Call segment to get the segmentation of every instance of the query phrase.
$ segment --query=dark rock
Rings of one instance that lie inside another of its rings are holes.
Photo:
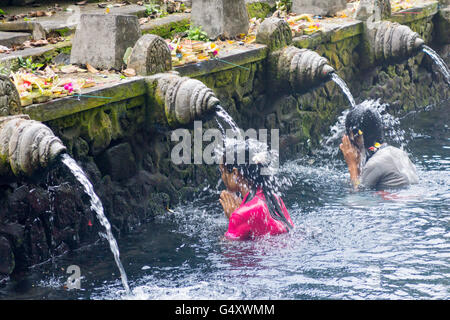
[[[11,246],[9,242],[5,237],[1,236],[0,237],[0,258],[1,256],[0,263],[0,274],[7,274],[7,275],[11,274],[14,269],[15,265],[15,261],[13,252]]]
[[[134,155],[133,154],[132,149],[129,143],[123,143],[107,149],[99,158],[97,162],[100,169],[104,175],[110,175],[112,180],[120,181],[131,177],[135,174],[137,169]]]

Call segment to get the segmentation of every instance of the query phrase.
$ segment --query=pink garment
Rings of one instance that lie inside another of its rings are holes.
[[[234,211],[230,217],[228,231],[224,234],[227,239],[239,240],[253,239],[256,237],[266,235],[266,234],[275,235],[287,232],[287,228],[283,223],[272,218],[265,200],[264,194],[262,190],[258,189],[254,198],[247,203],[245,202],[249,194],[246,195],[240,207]],[[282,199],[278,197],[283,214],[293,227],[294,225],[284,204]]]

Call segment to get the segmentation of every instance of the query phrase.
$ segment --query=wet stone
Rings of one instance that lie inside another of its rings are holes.
[[[123,143],[110,148],[104,152],[104,154],[99,157],[98,165],[103,174],[110,175],[112,180],[123,180],[132,177],[137,171],[135,158],[131,147],[129,143]]]
[[[0,236],[0,258],[1,256],[0,263],[0,274],[11,274],[14,269],[15,265],[14,256],[11,246],[6,238],[2,236]]]

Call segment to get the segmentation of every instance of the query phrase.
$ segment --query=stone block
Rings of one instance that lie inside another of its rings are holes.
[[[300,14],[306,13],[325,16],[328,15],[332,15],[342,10],[346,9],[347,0],[292,0],[292,7],[291,11]]]
[[[46,39],[46,32],[44,28],[40,23],[33,21],[16,21],[12,22],[0,23],[0,31],[19,32],[31,32],[34,40]],[[27,36],[30,37],[30,35]]]
[[[73,42],[71,54],[71,63],[76,64],[84,64],[88,63],[94,67],[100,69],[116,69],[120,70],[124,65],[123,57],[128,47],[133,47],[141,35],[137,16],[129,15],[97,14],[83,14],[77,27]]]
[[[24,43],[26,41],[31,39],[31,35],[27,33],[19,32],[6,32],[0,31],[0,46],[5,46],[9,48],[13,47],[15,45],[20,45]]]
[[[215,39],[221,35],[229,37],[234,37],[240,34],[245,34],[248,32],[249,24],[246,6],[244,0],[193,0],[192,6],[191,19],[194,26],[201,26],[211,39]]]
[[[98,165],[103,174],[110,175],[112,180],[118,181],[126,179],[132,177],[137,171],[136,163],[134,155],[131,147],[129,143],[122,143],[112,147],[105,151],[103,155],[99,157]]]
[[[171,52],[166,42],[161,37],[147,33],[138,40],[132,50],[128,64],[128,67],[134,69],[138,75],[145,76],[168,71],[172,69],[172,63]]]

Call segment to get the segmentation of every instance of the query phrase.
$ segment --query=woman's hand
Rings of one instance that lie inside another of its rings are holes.
[[[341,150],[346,161],[348,166],[350,167],[354,166],[358,166],[360,161],[360,155],[359,151],[351,142],[348,136],[344,135],[342,139],[342,143],[340,145],[340,150]]]
[[[225,214],[228,219],[230,219],[232,213],[241,205],[242,201],[242,199],[234,193],[225,190],[221,192],[221,193],[219,201],[221,204],[224,210]]]
[[[348,136],[344,135],[342,139],[342,143],[340,145],[340,149],[342,152],[349,169],[350,177],[354,186],[357,187],[359,184],[359,177],[360,171],[359,167],[360,161],[360,153],[358,149],[352,144]]]

